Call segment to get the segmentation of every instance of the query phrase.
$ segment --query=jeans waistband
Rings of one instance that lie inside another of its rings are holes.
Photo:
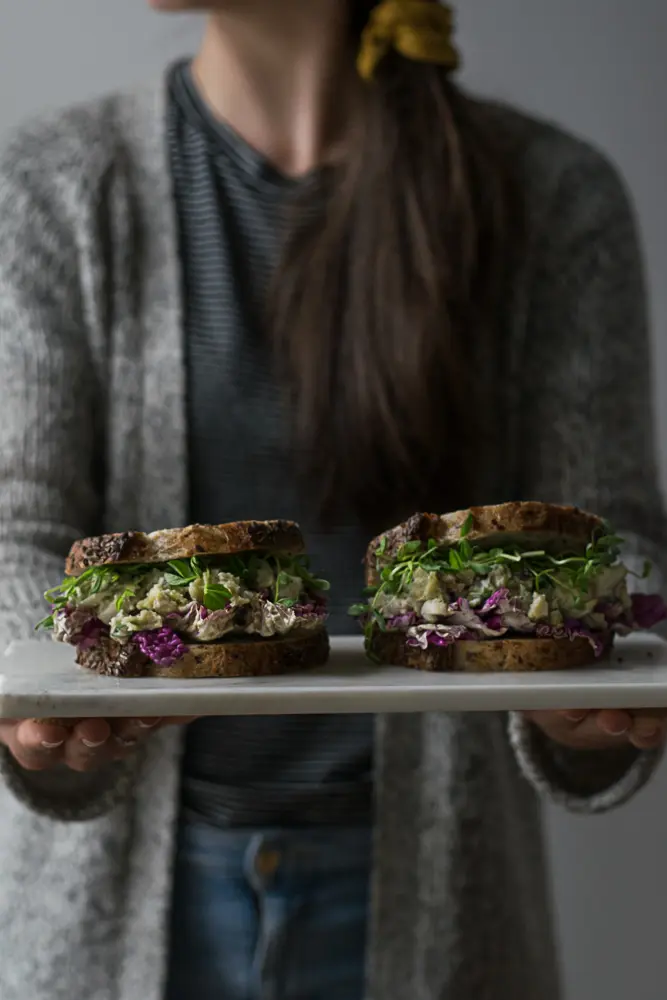
[[[349,828],[307,828],[293,829],[271,828],[254,830],[218,828],[200,821],[188,821],[182,823],[179,833],[179,854],[214,868],[218,874],[228,873],[232,876],[250,865],[255,869],[257,858],[271,859],[285,876],[297,876],[371,869],[372,833],[369,827]]]

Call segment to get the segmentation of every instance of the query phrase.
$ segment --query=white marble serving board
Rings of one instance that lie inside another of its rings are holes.
[[[121,679],[98,676],[76,666],[71,646],[35,641],[13,643],[0,658],[0,718],[52,717],[242,715],[451,711],[493,711],[557,708],[667,707],[667,642],[652,636],[636,636],[618,641],[611,662],[586,669],[544,673],[472,675],[459,673],[433,674],[399,668],[377,667],[365,658],[360,638],[333,638],[329,665],[308,673],[272,678],[199,680]]]

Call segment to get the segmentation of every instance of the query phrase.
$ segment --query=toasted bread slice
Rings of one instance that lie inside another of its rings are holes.
[[[170,667],[155,665],[136,648],[121,666],[114,656],[114,647],[118,646],[110,640],[104,640],[93,648],[77,650],[76,661],[82,666],[102,674],[124,677],[199,678],[248,677],[278,675],[310,669],[328,662],[329,641],[326,629],[323,627],[277,638],[266,639],[241,637],[217,643],[191,644],[186,655]]]
[[[434,672],[460,671],[470,673],[514,672],[532,672],[569,669],[592,665],[608,658],[614,637],[609,633],[604,654],[597,658],[589,641],[580,637],[573,639],[541,639],[529,637],[456,642],[446,647],[430,646],[425,650],[409,646],[404,632],[382,632],[375,628],[368,643],[368,651],[374,659],[384,664]]]
[[[177,559],[188,559],[198,555],[205,556],[228,555],[254,551],[295,555],[304,552],[304,542],[299,526],[293,522],[281,520],[268,521],[245,521],[219,525],[192,525],[182,528],[159,530],[149,534],[131,531],[82,539],[73,544],[66,562],[66,574],[75,576],[91,566],[140,563],[155,564]]]
[[[453,545],[461,541],[461,530],[469,523],[469,531],[465,537],[472,543],[483,548],[504,547],[519,544],[528,545],[532,548],[544,548],[554,553],[583,550],[595,533],[604,530],[604,522],[599,517],[574,507],[532,502],[513,502],[493,506],[477,507],[441,515],[422,513],[416,514],[405,522],[375,538],[368,547],[366,558],[366,577],[368,586],[376,586],[379,581],[376,566],[377,549],[384,544],[382,560],[391,560],[405,543],[418,540],[426,543],[432,538],[441,546]]]

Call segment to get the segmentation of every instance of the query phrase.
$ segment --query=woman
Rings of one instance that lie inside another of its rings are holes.
[[[24,127],[8,140],[0,161],[0,395],[1,638],[28,637],[72,539],[86,533],[251,517],[298,517],[308,529],[311,551],[334,583],[333,631],[348,630],[344,612],[360,588],[359,562],[370,531],[417,509],[531,496],[593,507],[629,536],[629,559],[647,554],[664,567],[667,538],[653,458],[644,292],[633,218],[617,175],[598,153],[549,125],[463,95],[452,77],[457,58],[448,11],[422,0],[209,0],[206,36],[198,56],[142,89],[90,103]],[[558,994],[535,787],[576,811],[600,811],[626,800],[651,775],[663,741],[663,720],[651,713],[598,712],[497,716],[208,720],[82,721],[73,732],[28,721],[4,722],[0,839],[0,996],[5,1000],[179,1000],[183,997],[374,1000],[553,1000]],[[182,0],[153,0],[170,11],[199,6]]]

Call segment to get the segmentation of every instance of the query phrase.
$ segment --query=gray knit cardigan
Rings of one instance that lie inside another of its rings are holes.
[[[0,155],[0,642],[29,636],[42,611],[41,593],[61,576],[64,554],[74,538],[90,531],[176,526],[187,519],[185,382],[181,291],[174,210],[166,153],[164,81],[54,115],[10,135]],[[536,788],[575,811],[600,811],[622,802],[642,785],[656,764],[657,754],[564,753],[515,716],[426,714],[385,717],[377,722],[376,840],[368,997],[379,1000],[556,1000],[559,994]],[[506,443],[501,456],[476,456],[481,472],[478,499],[520,497],[579,503],[609,516],[635,549],[665,565],[667,534],[655,475],[644,291],[634,223],[625,192],[614,171],[598,153],[556,129],[503,108],[487,109],[513,150],[527,196],[529,252],[507,317],[503,367],[490,372]],[[9,1000],[160,1000],[164,988],[167,922],[183,734],[175,730],[158,733],[133,761],[93,776],[24,773],[4,755],[0,788],[0,998]]]

